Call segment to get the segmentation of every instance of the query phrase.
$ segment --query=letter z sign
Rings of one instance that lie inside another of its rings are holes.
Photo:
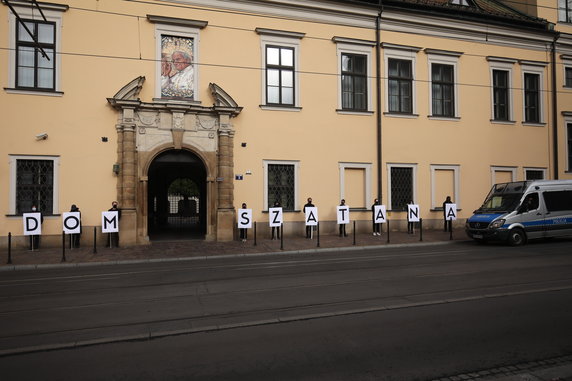
[[[269,226],[272,227],[280,227],[283,222],[283,210],[280,206],[275,208],[269,208]]]

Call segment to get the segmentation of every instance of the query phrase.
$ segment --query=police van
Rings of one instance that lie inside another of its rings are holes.
[[[512,245],[521,245],[532,239],[572,235],[572,180],[535,180],[495,184],[490,191],[483,204],[466,222],[466,232],[469,237],[480,242],[491,241],[506,241]]]

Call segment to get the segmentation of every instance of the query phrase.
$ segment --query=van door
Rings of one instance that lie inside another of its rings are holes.
[[[572,190],[557,190],[553,191],[543,191],[543,197],[546,208],[546,237],[554,237],[568,235],[572,235]]]
[[[534,192],[526,195],[522,203],[517,210],[517,215],[514,222],[518,222],[523,225],[527,238],[532,239],[540,238],[544,237],[545,231],[545,218],[544,205],[542,205],[538,192]]]

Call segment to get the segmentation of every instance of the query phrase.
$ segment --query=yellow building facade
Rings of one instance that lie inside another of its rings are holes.
[[[284,209],[284,230],[287,235],[304,235],[304,206],[309,196],[318,209],[321,233],[336,232],[336,207],[344,198],[360,231],[371,230],[371,205],[376,197],[386,206],[392,229],[403,229],[406,205],[411,202],[419,205],[425,228],[442,228],[442,203],[448,195],[458,207],[459,225],[479,206],[493,183],[539,178],[572,178],[572,43],[569,10],[530,5],[538,14],[526,14],[490,0],[416,1],[366,1],[76,0],[49,2],[3,0],[0,10],[0,63],[2,123],[0,146],[0,241],[4,247],[11,232],[15,244],[24,245],[22,217],[36,203],[44,216],[42,239],[47,245],[61,243],[62,215],[73,203],[81,209],[84,240],[89,243],[94,230],[101,241],[101,215],[116,199],[121,207],[120,236],[122,245],[142,244],[167,237],[230,240],[236,237],[237,211],[245,202],[259,226],[258,235],[268,236],[268,210],[277,200]]]

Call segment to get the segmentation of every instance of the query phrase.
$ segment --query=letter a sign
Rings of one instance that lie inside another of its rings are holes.
[[[374,205],[374,223],[386,223],[386,206],[384,205]]]
[[[317,207],[306,207],[305,210],[305,225],[308,226],[317,226],[318,222],[318,211]]]
[[[456,210],[456,204],[451,203],[447,203],[446,205],[445,203],[445,219],[448,220],[455,220],[457,219]]]
[[[244,229],[245,228],[251,228],[252,226],[252,209],[238,209],[238,228]]]

